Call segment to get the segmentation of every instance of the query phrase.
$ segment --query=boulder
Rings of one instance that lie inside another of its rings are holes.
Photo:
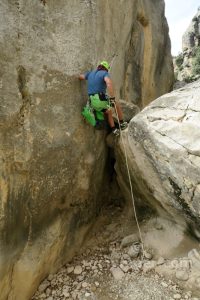
[[[116,157],[116,169],[118,181],[122,191],[127,199],[131,202],[129,184],[126,167],[124,145],[125,146],[135,198],[143,199],[141,200],[156,211],[160,215],[170,217],[174,223],[178,224],[184,228],[187,227],[198,237],[200,237],[200,183],[199,179],[200,167],[200,104],[199,100],[200,94],[200,81],[197,81],[171,93],[165,95],[155,100],[141,112],[134,117],[130,122],[128,131],[124,132],[115,149]]]
[[[135,234],[132,234],[123,238],[121,242],[121,247],[124,248],[133,244],[134,243],[139,241],[139,238],[137,233],[133,233]]]
[[[129,122],[130,122],[131,119],[138,113],[139,113],[140,110],[138,106],[130,102],[126,102],[125,100],[120,99],[119,102],[123,112],[123,117],[124,121]],[[117,122],[118,120],[117,121],[116,111],[114,115],[114,116]]]

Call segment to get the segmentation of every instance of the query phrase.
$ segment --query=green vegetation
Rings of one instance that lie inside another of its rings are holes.
[[[182,53],[178,55],[175,60],[177,67],[180,69],[182,65],[184,57],[183,59],[183,57]]]
[[[200,47],[196,47],[195,52],[195,56],[193,60],[192,67],[192,73],[195,75],[200,75]]]
[[[178,72],[174,72],[174,77],[175,83],[178,79],[177,80],[178,77]]]
[[[185,53],[180,53],[175,59],[176,67],[177,65],[178,71],[176,68],[175,77],[176,82],[179,75],[179,71],[180,73],[180,78],[181,78],[187,83],[189,83],[195,81],[200,78],[200,46],[195,46],[193,49]],[[184,61],[184,65],[183,63]]]
[[[184,81],[187,83],[190,83],[196,80],[194,78],[193,76],[186,76],[188,77],[184,77]]]
[[[193,22],[197,22],[198,20],[199,19],[195,16],[192,20]]]

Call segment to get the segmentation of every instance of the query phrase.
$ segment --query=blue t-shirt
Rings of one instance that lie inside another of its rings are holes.
[[[85,78],[88,82],[88,93],[89,95],[99,93],[106,93],[106,84],[104,80],[105,77],[110,77],[108,72],[103,70],[93,70],[95,71],[90,71],[85,73]]]

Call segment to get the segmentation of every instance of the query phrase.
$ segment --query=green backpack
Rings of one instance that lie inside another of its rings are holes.
[[[102,121],[104,120],[104,116],[103,112],[94,111],[94,110],[89,104],[88,102],[87,104],[83,109],[81,113],[85,119],[88,123],[95,127],[97,123],[97,120]]]

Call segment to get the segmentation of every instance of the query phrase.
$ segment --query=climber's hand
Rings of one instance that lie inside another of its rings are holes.
[[[110,97],[109,99],[110,101],[110,103],[113,107],[115,103],[115,97]]]

